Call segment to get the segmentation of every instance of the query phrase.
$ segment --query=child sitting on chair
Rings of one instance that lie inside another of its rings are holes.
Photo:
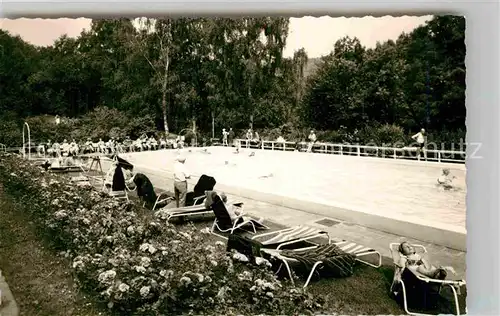
[[[447,271],[456,274],[455,270],[451,267],[446,267],[442,266],[438,268],[432,265],[418,254],[416,252],[413,246],[409,243],[405,241],[400,244],[399,248],[400,258],[399,262],[396,262],[397,265],[402,268],[408,268],[410,271],[419,273],[430,278],[435,279],[444,280],[447,275]]]

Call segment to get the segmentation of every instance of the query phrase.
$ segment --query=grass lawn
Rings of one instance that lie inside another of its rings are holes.
[[[106,310],[98,306],[75,287],[69,264],[69,260],[56,254],[45,246],[45,243],[38,233],[35,227],[26,214],[22,212],[22,206],[17,205],[7,196],[0,189],[0,267],[7,281],[20,310],[20,315],[38,316],[101,315],[107,315]]]

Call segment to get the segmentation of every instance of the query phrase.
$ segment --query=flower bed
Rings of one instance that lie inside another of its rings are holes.
[[[226,245],[221,241],[208,243],[205,235],[191,226],[185,227],[181,230],[159,218],[145,215],[144,209],[133,203],[119,202],[90,187],[84,188],[74,186],[63,176],[48,173],[15,155],[2,155],[0,159],[0,178],[7,193],[25,205],[25,209],[48,236],[53,244],[71,260],[75,278],[82,289],[94,295],[111,309],[122,314],[161,315],[172,314],[286,314],[311,313],[320,309],[319,298],[315,298],[303,290],[292,286],[287,282],[280,282],[266,266],[251,266],[240,262],[235,256],[225,251]]]

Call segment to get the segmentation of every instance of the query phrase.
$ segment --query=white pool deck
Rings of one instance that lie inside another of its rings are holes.
[[[426,236],[431,235],[441,240],[439,244],[465,251],[466,222],[466,198],[465,165],[436,163],[365,157],[357,157],[321,154],[244,149],[238,154],[233,153],[235,148],[219,147],[209,147],[205,153],[203,148],[183,149],[181,154],[186,157],[186,166],[194,177],[194,184],[200,175],[205,174],[215,177],[218,190],[223,190],[230,194],[303,211],[313,214],[333,218],[400,235],[430,241]],[[120,155],[142,170],[148,170],[148,176],[172,178],[174,159],[180,154],[176,149],[124,154]],[[439,176],[443,168],[449,168],[452,175],[456,177],[454,181],[455,190],[446,191],[436,185]],[[251,152],[256,154],[249,158]]]

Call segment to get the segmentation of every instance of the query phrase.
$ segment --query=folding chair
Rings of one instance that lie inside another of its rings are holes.
[[[130,201],[128,195],[127,191],[126,190],[118,191],[111,191],[111,189],[108,193],[109,196],[112,197],[116,199],[122,200],[126,200],[128,202]]]
[[[215,235],[227,239],[226,237],[220,235],[215,233],[215,229],[223,233],[229,233],[231,234],[240,229],[247,231],[243,228],[248,227],[252,229],[251,233],[256,233],[257,229],[270,229],[267,226],[260,223],[253,219],[249,218],[244,218],[245,214],[241,213],[233,222],[224,203],[218,194],[215,197],[211,207],[216,217],[211,228],[210,232]],[[238,206],[242,209],[242,203]]]
[[[456,315],[460,315],[460,307],[458,299],[458,294],[456,288],[466,285],[465,280],[447,280],[433,279],[412,270],[400,267],[397,263],[398,263],[401,255],[399,251],[400,243],[392,243],[389,245],[395,265],[394,279],[390,289],[391,294],[397,297],[398,292],[396,291],[398,284],[401,288],[401,291],[404,309],[407,314],[411,315],[430,316],[435,314],[429,314],[409,311],[408,300],[408,291],[411,287],[410,284],[421,285],[416,287],[424,292],[419,294],[423,295],[424,305],[427,305],[427,293],[430,289],[430,285],[438,285],[438,294],[441,294],[442,287],[449,287],[453,294]],[[413,248],[418,252],[427,253],[426,248],[422,245],[418,245],[412,244]]]
[[[104,178],[103,184],[102,191],[105,192],[111,197],[118,199],[122,199],[127,201],[128,202],[130,201],[128,196],[128,192],[134,191],[133,190],[129,188],[125,181],[125,189],[123,190],[114,191],[112,190],[112,186],[113,184],[111,175],[114,170],[114,168],[110,168]]]

